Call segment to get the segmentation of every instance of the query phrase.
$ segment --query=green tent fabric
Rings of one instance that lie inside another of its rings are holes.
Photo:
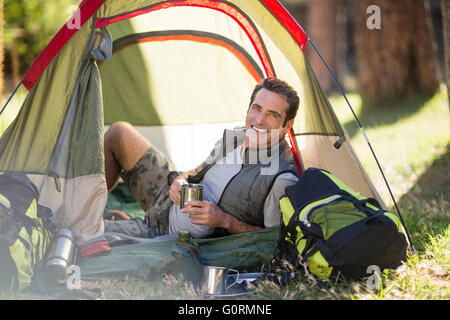
[[[136,218],[145,219],[145,213],[143,209],[139,205],[133,197],[124,183],[120,183],[108,194],[108,200],[104,212],[105,214],[111,210],[118,210],[123,212],[131,218]]]

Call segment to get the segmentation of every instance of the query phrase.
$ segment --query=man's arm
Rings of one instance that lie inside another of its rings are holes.
[[[261,230],[264,228],[262,227],[257,226],[249,224],[248,224],[225,212],[223,213],[225,213],[224,217],[223,228],[227,230],[231,234],[247,232]]]
[[[246,223],[226,212],[213,203],[208,201],[192,201],[184,203],[190,207],[186,207],[181,210],[182,213],[188,213],[192,223],[202,225],[206,225],[212,228],[225,228],[230,234],[261,230],[265,228]],[[280,223],[280,210],[278,201],[285,192],[286,187],[295,183],[298,179],[296,176],[290,173],[286,173],[279,176],[276,180],[265,202],[264,209],[264,224],[266,228],[271,227]]]
[[[257,226],[248,224],[236,218],[223,210],[213,203],[208,201],[191,201],[184,203],[188,206],[193,206],[191,207],[186,207],[181,210],[182,213],[190,213],[189,217],[194,224],[206,225],[213,228],[223,228],[232,234],[261,230],[264,228]]]

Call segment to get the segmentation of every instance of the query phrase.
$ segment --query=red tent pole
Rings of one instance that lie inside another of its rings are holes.
[[[298,146],[296,141],[293,129],[291,128],[288,133],[289,141],[291,145],[294,156],[294,159],[297,165],[299,176],[301,176],[303,172],[303,169],[301,164]]]

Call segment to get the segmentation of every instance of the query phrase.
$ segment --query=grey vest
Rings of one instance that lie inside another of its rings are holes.
[[[279,144],[274,146],[262,155],[262,159],[254,154],[249,154],[249,149],[246,150],[244,160],[240,170],[228,183],[223,192],[218,204],[221,209],[248,224],[264,227],[264,204],[274,182],[280,174],[290,172],[298,177],[298,170],[292,152],[283,138]],[[217,143],[215,148],[199,173],[193,176],[189,176],[189,182],[194,183],[201,183],[206,172],[228,152],[235,149],[244,142],[245,134],[245,130],[241,128],[233,130],[225,130],[222,140]],[[229,234],[225,229],[216,229],[214,236],[220,236]],[[272,156],[271,151],[278,151],[278,154],[272,155],[278,158],[277,162]],[[271,169],[269,173],[260,170],[265,168],[265,170]]]

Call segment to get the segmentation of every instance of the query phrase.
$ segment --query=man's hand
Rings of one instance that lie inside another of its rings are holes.
[[[189,176],[190,175],[194,175],[201,171],[203,166],[203,163],[196,168],[185,172],[176,177],[175,179],[170,186],[169,191],[169,197],[176,205],[180,205],[181,197],[181,186],[186,183]]]
[[[260,230],[264,228],[257,226],[248,224],[240,220],[228,213],[224,211],[215,204],[208,201],[190,201],[185,203],[186,207],[181,210],[182,213],[189,213],[189,217],[193,224],[205,225],[214,228],[223,228],[232,234]]]
[[[208,201],[190,201],[185,203],[185,207],[180,211],[183,213],[189,213],[189,217],[192,223],[201,225],[205,225],[214,228],[224,228],[225,217],[226,213],[213,203]]]
[[[181,186],[186,183],[187,183],[187,181],[183,179],[175,179],[172,183],[169,190],[169,196],[172,201],[177,205],[180,205],[181,197]]]

